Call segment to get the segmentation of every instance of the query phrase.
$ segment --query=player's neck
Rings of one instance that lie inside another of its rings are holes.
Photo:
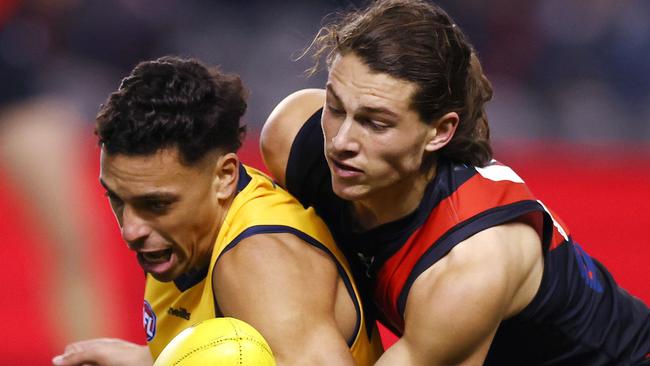
[[[403,218],[416,210],[423,198],[426,188],[434,174],[420,174],[410,179],[403,179],[399,183],[377,192],[373,196],[353,203],[354,213],[358,223],[364,230],[369,230],[378,226]]]
[[[208,265],[212,259],[212,251],[215,246],[217,240],[220,232],[228,229],[225,225],[227,217],[235,197],[234,194],[226,200],[218,203],[220,205],[220,209],[214,219],[210,226],[210,230],[202,237],[198,239],[200,242],[199,247],[203,252],[202,261],[200,264],[199,268],[203,268],[203,266]]]

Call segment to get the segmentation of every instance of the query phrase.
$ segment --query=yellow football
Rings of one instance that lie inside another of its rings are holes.
[[[263,366],[274,366],[275,362],[270,346],[259,332],[248,324],[235,318],[223,317],[219,318],[213,318],[196,324],[184,330],[176,336],[172,340],[163,350],[155,362],[153,366],[193,366],[222,365],[227,366],[231,365],[246,366],[250,365]]]

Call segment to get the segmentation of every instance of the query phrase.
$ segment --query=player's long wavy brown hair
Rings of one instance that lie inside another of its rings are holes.
[[[353,53],[361,58],[365,64],[375,71],[388,74],[396,78],[415,83],[418,87],[412,98],[412,107],[423,121],[433,122],[448,112],[455,111],[461,117],[453,139],[439,151],[440,155],[456,162],[484,167],[493,157],[489,137],[489,127],[484,106],[492,97],[492,87],[484,74],[476,53],[464,34],[445,11],[435,5],[419,0],[378,0],[365,9],[337,15],[332,22],[323,27],[305,53],[311,52],[316,64],[309,71],[314,74],[319,68],[319,61],[324,56],[329,67],[337,55]]]

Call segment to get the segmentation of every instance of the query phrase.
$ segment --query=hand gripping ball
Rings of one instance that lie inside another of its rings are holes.
[[[197,366],[220,365],[228,366],[232,365],[245,366],[251,365],[262,366],[274,366],[275,362],[270,346],[258,331],[248,324],[235,318],[221,317],[203,321],[184,330],[176,336],[172,340],[163,350],[155,362],[153,366]]]

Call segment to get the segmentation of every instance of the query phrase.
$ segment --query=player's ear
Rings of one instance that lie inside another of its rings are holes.
[[[215,171],[213,179],[213,187],[216,193],[217,200],[228,200],[235,192],[239,175],[239,165],[240,163],[237,155],[231,152],[221,155],[217,160],[215,166]]]
[[[425,151],[432,152],[440,149],[446,145],[454,136],[460,118],[456,112],[447,113],[431,124],[427,138],[427,142],[425,146]]]

